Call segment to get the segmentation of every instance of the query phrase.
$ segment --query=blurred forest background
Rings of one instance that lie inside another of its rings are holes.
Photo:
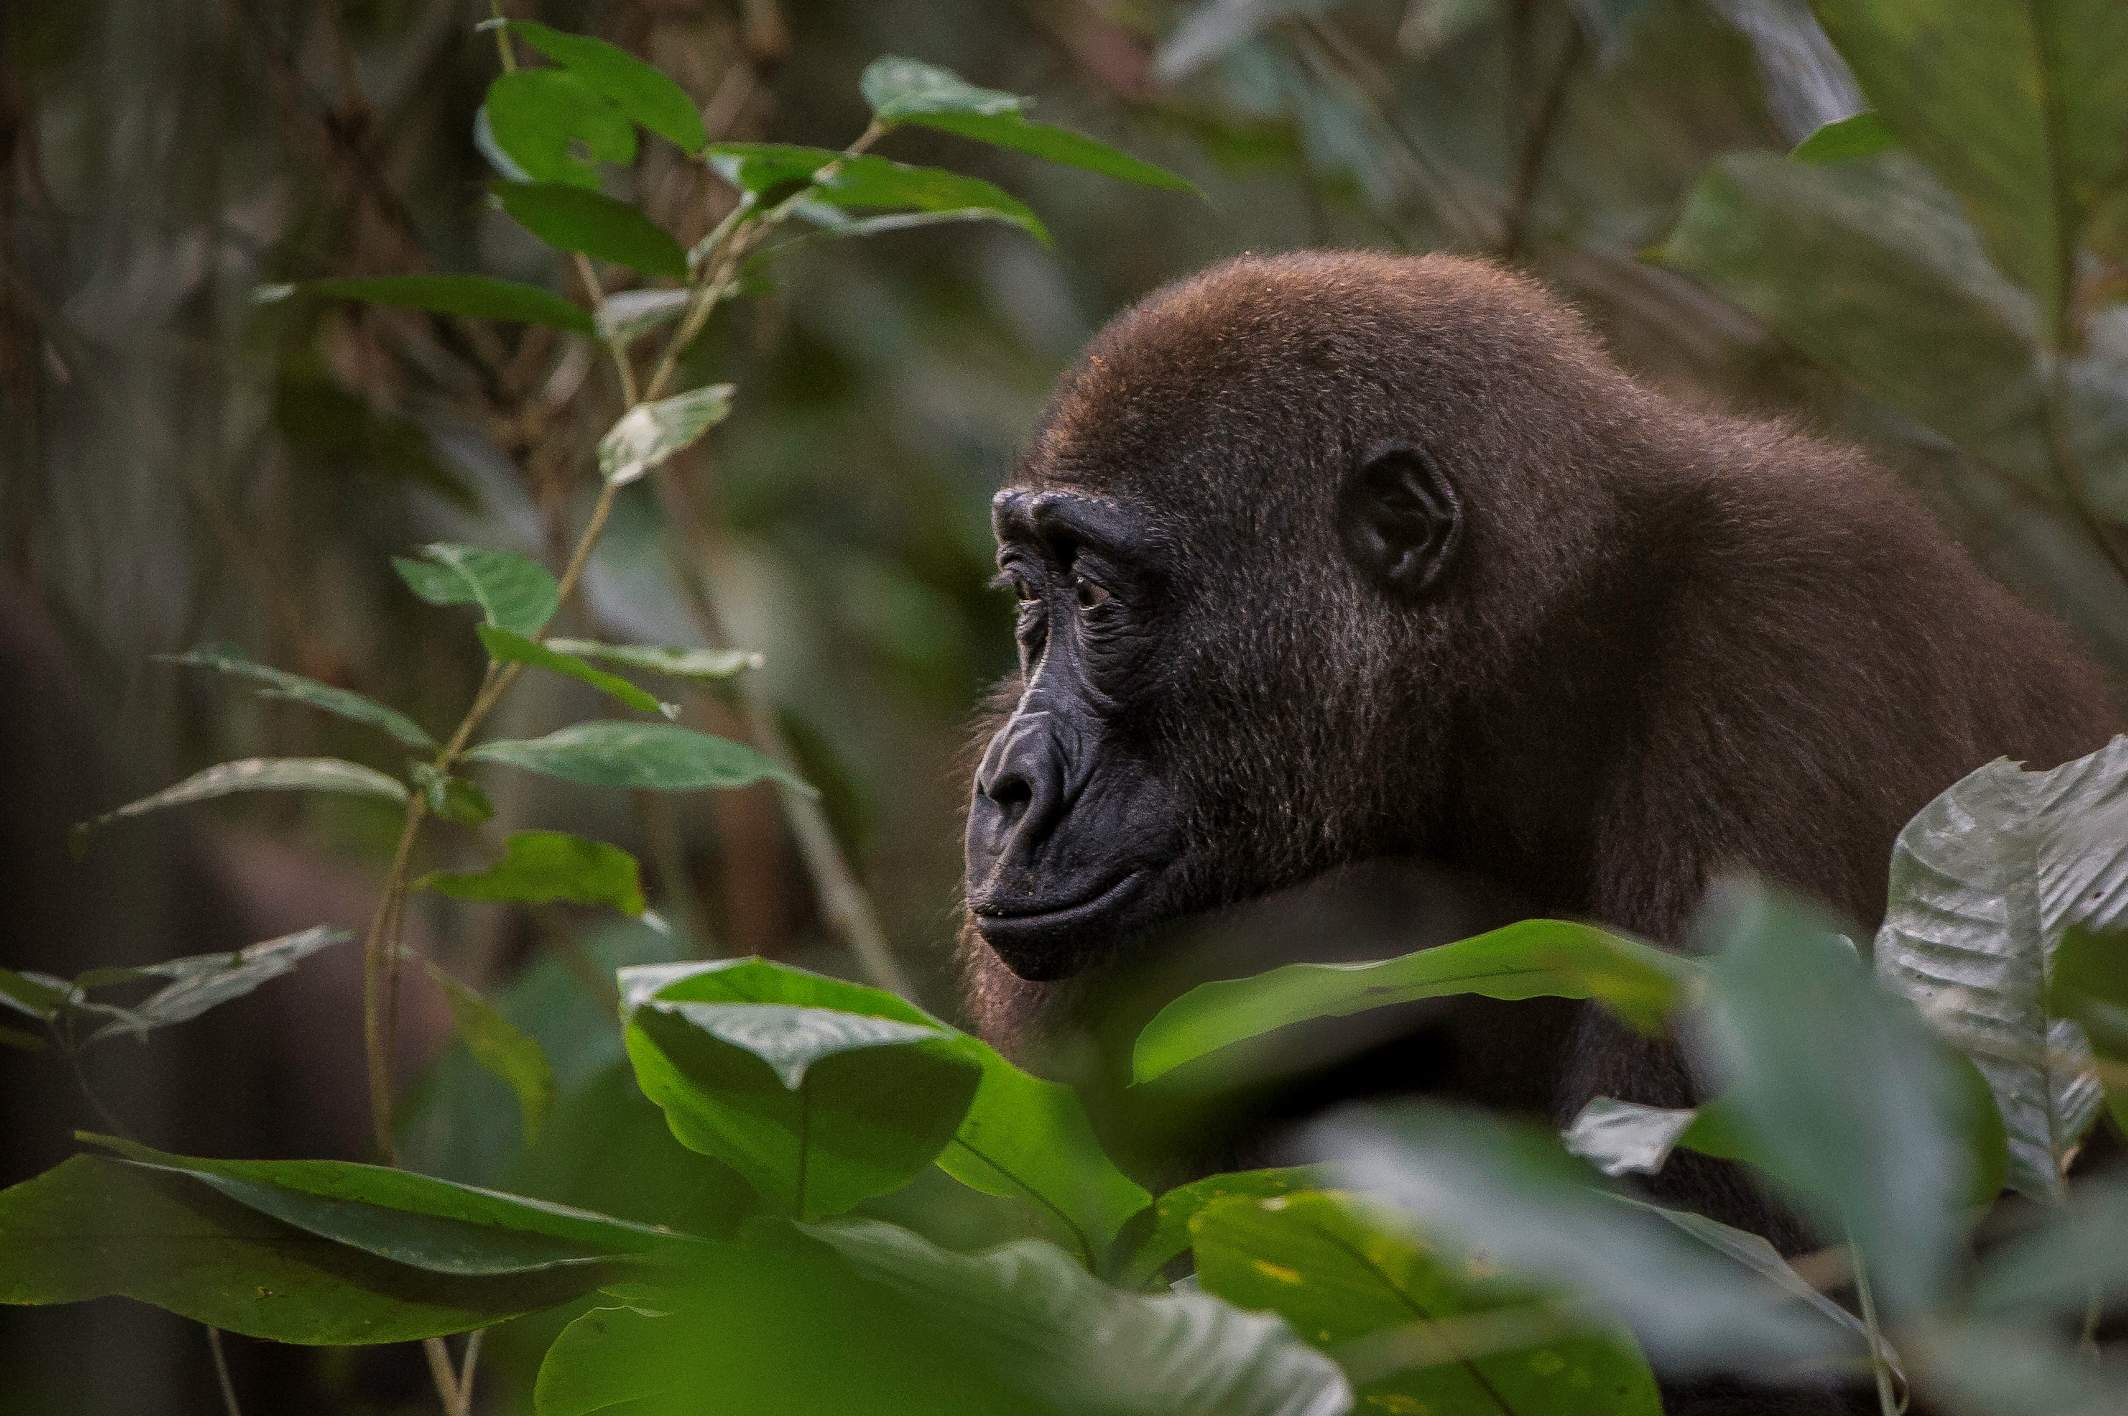
[[[654,643],[703,643],[716,623],[766,659],[757,680],[808,777],[824,786],[834,841],[923,1000],[950,1010],[966,721],[1011,652],[1009,598],[992,591],[988,506],[1055,375],[1097,325],[1151,288],[1226,254],[1319,244],[1490,253],[1537,271],[1580,305],[1628,366],[1676,394],[1795,419],[1878,451],[1994,573],[2071,623],[2117,674],[2128,671],[2128,462],[2121,214],[2091,213],[2089,256],[2064,261],[2057,290],[2000,271],[2002,244],[1972,192],[1858,121],[1798,160],[1796,144],[1869,105],[1804,0],[509,0],[505,12],[612,39],[681,79],[716,137],[844,145],[866,124],[856,75],[885,52],[936,62],[1191,178],[1203,197],[1138,189],[934,135],[897,134],[889,156],[952,162],[1021,194],[1050,227],[1053,249],[994,224],[809,244],[715,326],[689,362],[741,388],[738,410],[675,478],[627,497],[589,576],[584,628]],[[334,755],[396,767],[346,723],[227,691],[154,658],[212,641],[448,723],[483,671],[479,644],[393,578],[387,557],[439,539],[565,552],[593,490],[583,468],[619,402],[590,352],[556,360],[553,333],[362,308],[255,302],[257,285],[316,276],[479,270],[563,288],[552,255],[494,210],[469,122],[496,63],[471,0],[6,0],[0,15],[0,961],[57,974],[241,944],[321,920],[363,924],[398,812],[354,800],[275,794],[116,830],[79,861],[65,853],[65,825],[228,757]],[[633,849],[676,937],[415,900],[424,946],[461,976],[500,990],[556,1057],[563,1127],[633,1106],[603,1005],[567,988],[570,974],[664,950],[762,954],[846,974],[854,968],[771,788],[630,803],[522,775],[496,781],[497,829],[560,826]],[[361,1155],[365,1138],[353,950],[194,1028],[104,1056],[103,1094],[153,1140],[201,1153]],[[0,1174],[14,1180],[57,1160],[85,1116],[58,1059],[0,1051]],[[492,1181],[516,1142],[507,1094],[467,1079],[448,1117],[414,1111],[413,1164]],[[635,190],[684,245],[718,218],[714,184],[671,149],[644,145]],[[606,1174],[547,1179],[554,1193],[654,1219],[668,1202],[613,1149],[573,1146]],[[528,679],[494,727],[525,736],[580,715],[576,684]],[[404,1063],[411,1079],[445,1052],[450,1030],[439,999],[416,999]],[[742,705],[705,689],[688,717],[713,732],[750,736]],[[78,1315],[36,1314],[45,1359],[95,1335]]]

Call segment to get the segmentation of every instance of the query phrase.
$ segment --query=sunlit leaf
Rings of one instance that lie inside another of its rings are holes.
[[[679,243],[640,210],[591,190],[565,182],[499,182],[493,192],[504,211],[541,241],[559,251],[581,253],[640,272],[684,281],[689,273],[686,253]]]
[[[483,871],[465,873],[433,872],[415,881],[415,888],[430,889],[459,899],[530,904],[564,903],[608,907],[633,918],[646,909],[636,858],[616,846],[556,831],[520,831],[506,837],[504,857]]]
[[[1587,1103],[1561,1135],[1567,1149],[1609,1176],[1658,1173],[1674,1150],[1680,1147],[1727,1159],[1744,1159],[1742,1138],[1735,1134],[1734,1124],[1718,1104],[1694,1108],[1659,1108],[1600,1096]]]
[[[1894,147],[1897,141],[1880,116],[1873,111],[1866,111],[1820,126],[1795,147],[1790,155],[1793,159],[1808,162],[1835,162],[1857,157],[1871,156]]]
[[[678,706],[662,702],[623,677],[601,670],[575,655],[555,650],[551,646],[490,624],[479,625],[477,633],[492,659],[499,663],[520,663],[575,679],[637,711],[652,712],[669,718],[678,716]]]
[[[476,604],[488,623],[522,636],[535,636],[559,607],[559,587],[552,574],[537,562],[513,552],[435,542],[421,548],[427,562],[395,557],[392,563],[399,576],[420,599],[435,605]]]
[[[503,763],[586,785],[649,790],[690,790],[738,787],[769,779],[811,794],[814,789],[772,760],[745,745],[670,724],[594,720],[562,729],[535,740],[495,740],[470,749],[467,758]]]
[[[583,658],[613,663],[625,667],[684,679],[708,681],[729,678],[744,670],[758,668],[765,662],[764,656],[755,651],[605,643],[585,640],[547,639],[547,647]]]
[[[476,275],[408,275],[322,279],[292,284],[262,285],[255,294],[262,304],[297,296],[420,309],[440,314],[544,325],[585,334],[594,333],[594,323],[587,311],[543,288],[512,281]]]
[[[518,1100],[523,1137],[527,1145],[536,1142],[555,1101],[556,1085],[552,1069],[538,1041],[509,1022],[488,1000],[425,958],[426,973],[445,993],[457,1032],[468,1052],[482,1068],[503,1081]]]
[[[700,149],[707,137],[698,107],[679,85],[657,68],[615,46],[593,37],[565,32],[532,21],[512,20],[503,22],[509,32],[557,64],[636,123],[692,153]]]
[[[595,164],[632,162],[637,146],[634,125],[622,111],[573,72],[561,69],[525,69],[496,76],[490,85],[482,112],[489,138],[517,171],[536,181],[564,183],[595,190],[600,182]]]
[[[730,412],[734,385],[717,383],[628,409],[598,444],[598,460],[602,475],[615,486],[634,482],[696,442]]]
[[[363,695],[260,663],[227,646],[202,646],[178,655],[157,656],[162,661],[210,669],[265,685],[272,695],[297,701],[386,732],[404,744],[419,750],[434,750],[438,744],[424,729],[400,712]]]
[[[370,796],[403,803],[409,794],[406,787],[395,779],[366,766],[331,758],[254,758],[220,764],[205,769],[161,791],[80,823],[74,829],[77,839],[106,823],[161,809],[239,793],[262,791],[312,791]]]
[[[1190,1226],[1193,1219],[1213,1202],[1232,1198],[1268,1199],[1330,1184],[1328,1173],[1319,1167],[1294,1166],[1219,1173],[1169,1189],[1135,1215],[1117,1236],[1107,1268],[1116,1283],[1137,1288],[1156,1282],[1164,1267],[1190,1248]]]

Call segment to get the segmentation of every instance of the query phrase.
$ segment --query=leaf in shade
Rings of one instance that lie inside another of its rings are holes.
[[[220,764],[205,769],[161,791],[76,825],[73,830],[78,843],[87,833],[110,822],[161,809],[239,793],[259,791],[311,791],[372,796],[403,803],[409,794],[406,787],[395,779],[366,766],[331,758],[255,758]]]
[[[483,871],[468,873],[434,872],[415,881],[415,888],[433,890],[458,899],[540,905],[557,902],[611,908],[631,918],[641,915],[646,908],[636,857],[615,846],[556,831],[520,831],[507,836],[503,858]]]
[[[488,1000],[427,959],[422,959],[429,977],[444,991],[459,1037],[477,1064],[509,1086],[518,1103],[524,1144],[536,1142],[555,1100],[556,1084],[551,1065],[537,1040],[508,1021]]]
[[[951,1049],[940,1029],[894,1019],[791,1005],[652,1001],[629,1012],[625,1039],[642,1091],[663,1108],[677,1140],[740,1171],[768,1204],[800,1217],[839,1213],[864,1199],[898,1188],[935,1159],[952,1137],[977,1087],[980,1070]]]
[[[574,73],[559,69],[536,69],[501,74],[490,83],[482,113],[488,136],[516,170],[535,181],[565,183],[595,191],[600,182],[595,163],[626,164],[634,159],[637,146],[634,127],[627,116]]]
[[[460,777],[440,772],[431,763],[417,760],[409,764],[409,778],[422,793],[430,811],[440,818],[460,825],[479,826],[494,816],[494,807],[485,794],[474,784]]]
[[[502,22],[510,33],[567,70],[569,74],[640,126],[665,138],[692,154],[703,146],[707,136],[699,110],[683,89],[658,68],[603,40],[558,30],[533,21],[513,20]],[[497,22],[490,19],[480,27],[489,28]]]
[[[616,292],[605,296],[599,303],[595,316],[597,330],[602,337],[625,342],[636,338],[678,318],[694,295],[691,289],[643,289]]]
[[[1190,1225],[1200,1287],[1243,1308],[1277,1313],[1314,1346],[1339,1350],[1363,1408],[1387,1410],[1545,1412],[1549,1416],[1659,1416],[1662,1408],[1652,1373],[1630,1339],[1603,1321],[1548,1319],[1542,1333],[1468,1357],[1433,1334],[1440,1324],[1486,1316],[1545,1315],[1540,1296],[1522,1284],[1443,1254],[1422,1242],[1397,1216],[1349,1195],[1316,1191],[1266,1199],[1241,1197],[1218,1200],[1198,1214]]]
[[[434,750],[438,745],[429,734],[407,716],[366,696],[260,663],[227,646],[199,646],[182,654],[155,656],[164,662],[206,668],[262,684],[274,695],[301,702],[350,720],[381,729],[407,746],[420,750]]]
[[[1693,963],[1648,945],[1589,925],[1552,920],[1534,920],[1388,960],[1367,963],[1287,965],[1254,977],[1201,984],[1163,1008],[1138,1036],[1133,1057],[1134,1080],[1142,1084],[1224,1047],[1300,1022],[1458,993],[1515,1001],[1543,996],[1597,1000],[1643,1031],[1653,1031],[1684,998],[1697,972]]]
[[[479,745],[465,754],[471,759],[503,763],[586,785],[648,790],[691,790],[738,787],[769,779],[813,795],[814,789],[771,759],[744,745],[670,724],[596,721],[565,728],[537,739],[493,741]]]
[[[693,444],[730,412],[734,385],[717,383],[649,403],[638,404],[624,413],[597,445],[600,471],[609,483],[621,486],[637,480]]]
[[[1747,1159],[1743,1143],[1727,1113],[1715,1102],[1698,1108],[1659,1108],[1600,1096],[1587,1103],[1561,1135],[1567,1149],[1609,1176],[1658,1173],[1674,1150],[1680,1147],[1724,1159]]]
[[[0,1026],[0,1046],[22,1051],[34,1052],[43,1050],[47,1045],[45,1039],[37,1035],[13,1027]]]
[[[259,303],[271,303],[295,296],[421,309],[433,313],[549,326],[584,334],[594,333],[595,325],[589,312],[547,290],[523,283],[476,275],[408,275],[322,279],[292,284],[261,285],[254,294]]]
[[[476,604],[489,624],[519,635],[535,636],[559,608],[559,586],[551,573],[541,564],[517,553],[445,543],[433,543],[421,548],[427,562],[395,557],[392,564],[401,578],[420,599],[435,605]]]
[[[1895,146],[1896,140],[1879,115],[1872,111],[1865,111],[1820,126],[1801,141],[1789,154],[1793,160],[1822,163],[1876,155]]]
[[[89,1000],[85,995],[86,985],[32,971],[19,972],[0,968],[0,1007],[48,1025],[63,1018],[70,1026],[77,1024],[98,1025],[108,1021],[135,1022],[135,1015],[126,1009]],[[101,970],[92,970],[85,977],[94,978]]]
[[[580,253],[640,272],[684,281],[688,274],[687,252],[664,230],[637,208],[589,189],[562,182],[505,182],[497,184],[492,193],[505,212],[545,244],[559,251]]]
[[[1904,827],[1894,847],[1888,908],[1874,948],[1878,976],[1914,1000],[1928,1017],[1970,1052],[1995,1093],[2010,1140],[2009,1187],[2044,1202],[2062,1198],[2064,1169],[2097,1113],[2102,1098],[2081,1028],[2048,1007],[2047,980],[2065,930],[2076,925],[2104,931],[2128,925],[2128,738],[2118,738],[2097,752],[2047,772],[2026,772],[2004,759],[1982,767],[1948,789]]]
[[[490,624],[479,625],[477,633],[493,661],[524,664],[575,679],[631,708],[672,718],[678,716],[678,706],[662,702],[623,677],[599,669],[575,655],[558,651],[540,642]]]
[[[2115,1416],[2128,1408],[2128,1374],[2118,1361],[2096,1360],[2092,1352],[2071,1347],[2056,1331],[2037,1329],[2021,1317],[1995,1325],[1968,1323],[1924,1327],[1902,1339],[1928,1409],[1958,1416]]]
[[[761,668],[765,656],[755,651],[605,643],[583,640],[549,639],[546,647],[582,658],[614,663],[628,668],[685,679],[708,681],[729,678],[744,670]]]
[[[2063,1206],[2029,1211],[2023,1230],[1986,1253],[1972,1289],[1974,1312],[2006,1322],[2030,1322],[2082,1314],[2095,1300],[2108,1311],[2128,1297],[2128,1176],[2116,1169],[2075,1185]]]
[[[1015,225],[1048,244],[1048,232],[1029,207],[993,184],[937,168],[910,166],[867,154],[846,156],[833,150],[767,143],[718,143],[706,149],[715,168],[742,190],[761,196],[811,182],[819,199],[841,207],[858,209],[913,208],[921,211],[980,210],[995,219]]]
[[[2068,1019],[2080,1026],[2095,1052],[2115,1066],[2113,1073],[2100,1076],[2111,1114],[2124,1134],[2128,1134],[2128,1067],[2128,931],[2117,929],[2104,933],[2073,926],[2065,931],[2055,954],[2045,1001],[2051,1015]]]
[[[1144,1287],[1157,1282],[1164,1268],[1191,1247],[1191,1221],[1214,1202],[1240,1198],[1264,1200],[1329,1185],[1328,1171],[1316,1166],[1294,1166],[1219,1173],[1169,1189],[1133,1217],[1117,1235],[1106,1270],[1123,1287]]]
[[[127,1010],[128,1018],[107,1024],[94,1038],[140,1033],[152,1028],[188,1021],[221,1004],[245,996],[263,984],[288,973],[317,952],[353,938],[346,929],[320,926],[225,953],[191,956],[141,966],[92,970],[75,980],[80,988],[95,988],[152,978],[169,979],[167,985]]]

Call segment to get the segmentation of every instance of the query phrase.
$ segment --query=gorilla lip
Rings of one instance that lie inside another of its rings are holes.
[[[1143,882],[1145,871],[1132,871],[1121,876],[1075,903],[1060,905],[1038,905],[1021,910],[986,902],[973,907],[986,937],[1000,930],[1013,931],[1036,927],[1048,928],[1082,923],[1098,916],[1126,899]]]

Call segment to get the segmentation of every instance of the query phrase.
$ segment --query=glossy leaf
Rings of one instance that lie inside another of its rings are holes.
[[[610,484],[623,485],[635,481],[693,444],[730,412],[734,386],[717,383],[629,409],[600,441],[597,454],[601,473]]]
[[[1157,1282],[1164,1267],[1191,1248],[1191,1221],[1214,1202],[1232,1199],[1265,1200],[1328,1185],[1328,1173],[1318,1167],[1294,1166],[1219,1173],[1167,1190],[1133,1218],[1117,1236],[1108,1268],[1116,1283],[1138,1288]]]
[[[548,647],[557,651],[651,673],[692,680],[707,681],[729,678],[744,670],[759,668],[765,661],[764,656],[754,651],[603,643],[585,640],[547,639]]]
[[[369,796],[402,803],[408,796],[407,788],[395,779],[366,766],[331,758],[257,758],[217,764],[160,791],[74,826],[77,842],[87,833],[110,822],[165,808],[241,793],[261,791],[312,791]]]
[[[1674,1150],[1681,1147],[1725,1159],[1745,1159],[1743,1138],[1736,1134],[1734,1123],[1717,1103],[1695,1108],[1659,1108],[1600,1096],[1587,1103],[1561,1135],[1567,1149],[1609,1176],[1658,1173]]]
[[[526,69],[500,75],[491,82],[482,111],[487,136],[511,166],[505,177],[564,183],[595,191],[599,184],[597,163],[625,164],[633,160],[637,147],[634,126],[623,112],[574,73],[561,69]]]
[[[323,279],[291,284],[259,286],[255,296],[262,304],[297,296],[419,309],[440,314],[549,326],[587,335],[596,329],[590,313],[546,289],[522,283],[477,275],[406,275]]]
[[[912,166],[865,154],[849,157],[832,150],[766,143],[719,143],[706,149],[717,169],[742,190],[762,196],[811,182],[819,199],[849,209],[913,208],[920,211],[981,210],[992,218],[1020,227],[1047,243],[1049,234],[1029,207],[991,183],[936,168]]]
[[[579,657],[488,623],[476,630],[490,657],[498,663],[517,663],[546,670],[581,682],[631,708],[672,718],[678,716],[678,706],[661,701],[623,677],[601,670]]]
[[[565,903],[610,908],[630,917],[640,916],[646,908],[637,859],[619,847],[556,831],[520,831],[506,837],[504,857],[482,872],[433,872],[418,879],[414,886],[465,900],[530,904]]]
[[[560,251],[580,253],[637,271],[683,281],[689,276],[686,252],[671,236],[637,208],[582,187],[563,182],[500,182],[493,193],[505,212],[548,246]]]
[[[1818,163],[1844,161],[1852,158],[1872,156],[1887,151],[1896,145],[1896,139],[1881,117],[1873,111],[1865,111],[1820,126],[1795,147],[1790,155],[1793,160]]]
[[[1878,976],[1911,998],[1956,1041],[1966,1038],[1995,1095],[2009,1134],[2010,1187],[2042,1201],[2060,1200],[2064,1168],[2101,1106],[2100,1087],[2086,1064],[2088,1044],[2074,1022],[2049,1009],[2046,979],[2064,931],[2075,924],[2106,931],[2128,924],[2128,738],[2118,738],[2098,752],[2047,772],[2028,772],[2003,759],[1979,769],[1949,788],[1910,822],[1894,845],[1888,910],[1874,947]]]
[[[1348,1195],[1316,1191],[1266,1199],[1239,1197],[1218,1200],[1197,1215],[1190,1226],[1202,1289],[1247,1309],[1276,1312],[1314,1346],[1347,1350],[1353,1342],[1394,1330],[1394,1356],[1378,1363],[1389,1370],[1356,1383],[1362,1409],[1541,1412],[1549,1416],[1658,1416],[1663,1409],[1652,1374],[1630,1338],[1593,1323],[1552,1337],[1465,1358],[1452,1343],[1428,1341],[1437,1325],[1471,1315],[1532,1310],[1539,1298],[1524,1285],[1430,1249],[1396,1218]]]
[[[665,138],[689,153],[699,151],[707,136],[697,107],[680,86],[656,67],[598,38],[561,31],[533,21],[514,20],[504,22],[508,32],[567,70],[570,75],[642,127]]]
[[[438,745],[431,735],[405,715],[361,694],[262,664],[226,646],[202,646],[177,655],[156,656],[162,661],[213,670],[264,685],[271,696],[293,700],[384,731],[402,743],[418,750],[434,750]]]
[[[284,975],[321,950],[350,941],[353,936],[345,929],[321,926],[247,946],[231,952],[184,957],[141,966],[92,970],[75,980],[78,987],[95,988],[150,979],[168,979],[167,985],[125,1010],[125,1016],[106,1024],[94,1037],[140,1033],[150,1029],[188,1021],[223,1003],[248,995],[263,984]]]
[[[509,1022],[488,1000],[430,961],[424,960],[428,975],[444,991],[459,1038],[478,1065],[505,1083],[518,1101],[523,1141],[528,1145],[536,1142],[555,1101],[556,1085],[551,1066],[538,1041]]]
[[[1368,963],[1287,965],[1253,977],[1199,985],[1162,1009],[1139,1035],[1132,1060],[1135,1081],[1144,1083],[1220,1049],[1307,1019],[1338,1016],[1418,1000],[1467,993],[1511,1001],[1546,996],[1597,1000],[1642,1030],[1654,1030],[1683,999],[1695,974],[1692,963],[1647,945],[1588,925],[1536,919],[1392,959]]]
[[[392,564],[401,578],[419,598],[434,605],[477,605],[489,624],[522,636],[534,636],[551,619],[559,605],[559,587],[552,574],[537,562],[514,552],[435,542],[422,548],[426,562],[395,557]]]
[[[779,765],[748,746],[669,724],[596,721],[565,728],[537,739],[492,741],[468,751],[469,759],[503,763],[586,785],[647,790],[690,790],[739,787],[770,779],[810,794],[814,789]]]
[[[652,1001],[628,1014],[626,1041],[642,1090],[665,1110],[675,1138],[743,1173],[769,1205],[799,1217],[838,1213],[866,1198],[897,1188],[937,1157],[960,1122],[979,1082],[979,1069],[946,1047],[946,1035],[936,1028],[892,1019],[790,1005]]]

